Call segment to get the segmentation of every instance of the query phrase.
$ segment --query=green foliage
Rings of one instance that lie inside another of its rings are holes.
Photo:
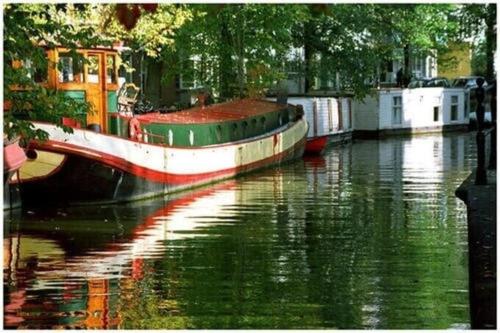
[[[144,51],[149,57],[156,58],[164,49],[168,49],[172,47],[174,42],[175,31],[186,22],[192,19],[191,11],[187,9],[184,5],[162,4],[158,5],[157,10],[152,13],[144,10],[142,11],[134,28],[130,30],[125,29],[121,23],[117,19],[116,5],[100,4],[89,7],[89,14],[101,33],[110,41],[122,41],[126,42],[128,47],[135,51]]]
[[[484,41],[480,41],[475,47],[472,53],[471,65],[472,69],[472,74],[475,75],[482,76],[486,76],[487,66],[486,48],[486,44]]]
[[[174,49],[162,55],[164,60],[176,63],[171,69],[170,75],[181,74],[190,78],[194,78],[200,87],[217,92],[223,98],[248,95],[249,91],[253,94],[261,94],[265,87],[269,87],[279,79],[284,77],[283,64],[287,51],[293,43],[292,29],[297,21],[302,21],[306,14],[304,5],[283,5],[240,4],[236,5],[192,5],[188,7],[193,12],[193,19],[182,26],[176,33]],[[191,65],[195,59],[195,66]]]
[[[459,18],[461,22],[461,28],[460,32],[463,37],[473,39],[475,48],[473,52],[472,64],[473,72],[486,76],[490,80],[494,79],[494,56],[496,48],[497,32],[496,11],[497,7],[493,2],[488,4],[467,4],[462,6],[459,14]]]
[[[300,76],[305,76],[309,82],[318,77],[332,80],[338,73],[343,81],[343,87],[361,97],[369,91],[365,80],[375,76],[377,67],[400,52],[411,44],[413,56],[418,51],[419,55],[436,54],[439,50],[444,49],[456,34],[459,25],[456,18],[457,6],[448,4],[396,5],[368,4],[336,4],[332,5],[274,4],[270,5],[254,4],[233,4],[229,5],[188,5],[193,17],[175,32],[173,47],[162,52],[162,60],[171,65],[169,79],[180,74],[190,83],[195,82],[195,86],[209,90],[226,99],[236,96],[260,95],[287,77],[290,68]],[[293,46],[306,49],[306,59],[289,57]]]
[[[307,68],[306,75],[311,82],[314,77],[335,78],[337,72],[342,79],[343,89],[350,90],[356,95],[361,96],[367,93],[368,88],[365,83],[366,79],[372,77],[375,73],[376,67],[380,60],[389,55],[392,49],[387,47],[387,33],[380,30],[381,22],[376,11],[377,7],[369,4],[359,5],[336,4],[328,6],[325,12],[317,12],[314,6],[309,7],[311,14],[303,30],[298,32],[297,37],[311,54],[309,57],[306,53]],[[321,61],[313,61],[318,57]]]

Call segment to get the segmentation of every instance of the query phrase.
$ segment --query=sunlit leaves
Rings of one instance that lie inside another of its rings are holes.
[[[46,73],[48,68],[56,65],[47,61],[45,47],[63,46],[72,49],[81,46],[97,45],[100,41],[92,26],[78,25],[71,21],[70,17],[76,10],[53,5],[35,4],[13,4],[4,6],[4,80],[3,84],[4,100],[8,102],[9,110],[4,113],[4,132],[10,138],[20,135],[26,139],[34,138],[45,139],[47,134],[42,131],[35,130],[29,119],[37,119],[49,121],[60,125],[65,130],[70,131],[71,129],[61,125],[62,117],[81,119],[82,115],[89,110],[87,103],[73,100],[62,93],[44,87],[36,82],[37,72]]]

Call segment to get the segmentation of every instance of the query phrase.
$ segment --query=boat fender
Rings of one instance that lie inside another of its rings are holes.
[[[139,120],[137,118],[133,117],[132,117],[129,122],[129,138],[133,140],[140,141],[142,141],[142,132]]]

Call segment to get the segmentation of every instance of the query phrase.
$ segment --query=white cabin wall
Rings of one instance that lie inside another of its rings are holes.
[[[294,105],[302,105],[304,112],[304,116],[309,125],[308,137],[331,135],[348,131],[352,131],[352,127],[349,121],[349,112],[348,108],[349,104],[349,98],[321,97],[288,97],[288,103]],[[342,127],[339,126],[339,100],[342,108]],[[314,103],[316,103],[317,110],[315,118],[314,114]],[[276,98],[269,98],[267,100],[276,101]]]
[[[380,129],[419,128],[453,125],[468,124],[469,121],[468,116],[464,114],[465,100],[465,92],[461,89],[437,88],[393,89],[379,92],[380,98],[380,114],[379,121]],[[402,96],[402,124],[393,124],[392,119],[393,97]],[[451,121],[451,96],[458,96],[458,116],[456,121]],[[440,116],[438,121],[434,121],[434,107],[440,107]]]

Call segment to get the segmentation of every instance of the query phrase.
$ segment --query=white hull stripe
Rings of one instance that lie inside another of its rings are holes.
[[[237,168],[271,158],[284,152],[293,147],[305,137],[308,127],[305,120],[300,120],[295,123],[283,127],[269,135],[228,144],[189,148],[182,148],[168,147],[138,142],[115,136],[97,133],[88,130],[74,129],[72,134],[66,133],[55,125],[40,123],[35,123],[36,128],[43,130],[49,133],[50,146],[60,150],[100,159],[99,153],[124,160],[138,167],[152,170],[156,172],[181,175],[192,175],[217,172],[217,171]]]

